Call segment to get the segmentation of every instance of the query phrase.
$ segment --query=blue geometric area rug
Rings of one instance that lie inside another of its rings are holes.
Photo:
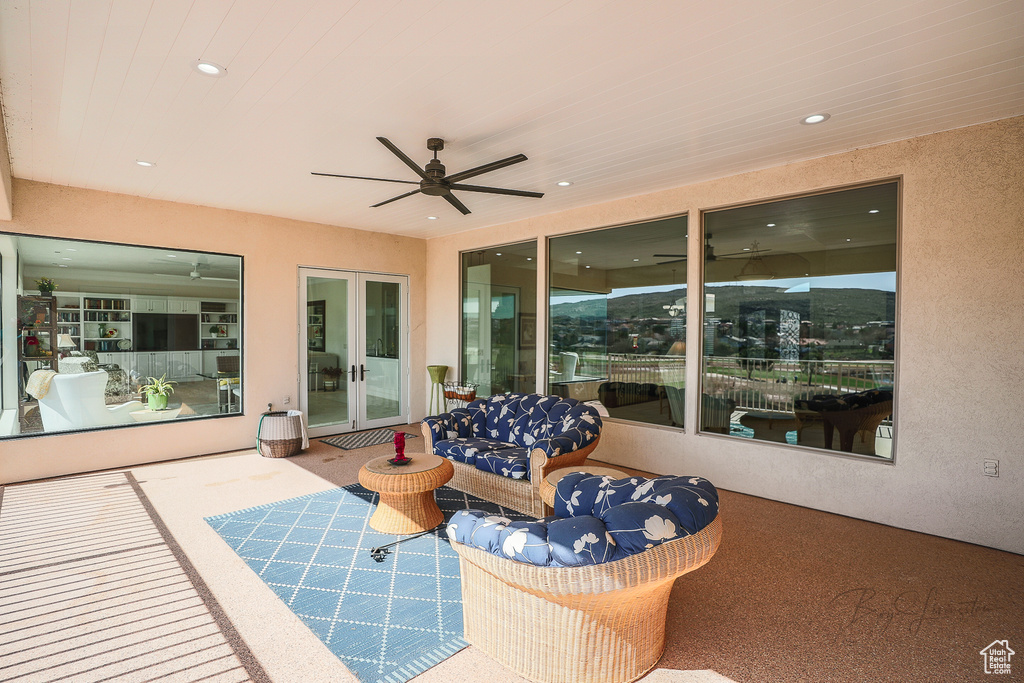
[[[207,522],[288,607],[300,618],[361,682],[403,683],[466,647],[463,635],[461,591],[458,557],[449,544],[442,525],[436,532],[395,545],[381,564],[371,559],[370,550],[404,537],[376,532],[367,523],[377,503],[377,495],[356,484],[341,488],[207,518]],[[492,511],[513,519],[525,519],[523,515],[443,486],[435,494],[446,521],[459,509],[474,508]]]

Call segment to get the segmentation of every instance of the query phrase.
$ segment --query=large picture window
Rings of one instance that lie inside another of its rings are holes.
[[[751,439],[820,448],[887,459],[892,457],[895,366],[897,272],[898,182],[877,185],[703,213],[704,289],[708,304],[704,319],[701,415],[701,430]]]
[[[506,392],[534,392],[536,387],[537,242],[522,243],[462,253],[462,375],[459,379],[462,387],[457,390],[449,386],[448,396],[466,397],[473,395],[483,397]]]
[[[0,371],[0,438],[132,425],[154,421],[185,420],[239,413],[242,407],[241,257],[229,255],[7,234],[0,234],[0,299],[3,350]]]
[[[683,427],[685,366],[687,231],[687,217],[679,217],[552,238],[549,242],[550,274],[549,303],[549,393],[589,401],[600,401],[609,416],[638,422]]]

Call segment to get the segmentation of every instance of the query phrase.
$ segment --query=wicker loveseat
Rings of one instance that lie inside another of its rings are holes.
[[[453,462],[455,473],[448,486],[523,513],[540,517],[544,514],[544,505],[539,494],[539,483],[551,470],[583,464],[599,442],[602,424],[600,417],[595,409],[574,399],[534,394],[501,394],[473,401],[465,407],[424,419],[422,425],[426,451],[447,458]]]
[[[652,668],[664,653],[667,607],[674,579],[707,563],[717,550],[722,535],[716,490],[709,481],[696,477],[673,477],[612,479],[579,473],[563,477],[558,484],[554,518],[514,522],[477,510],[458,511],[449,522],[446,531],[460,559],[465,639],[489,656],[523,676],[536,681],[633,681]]]

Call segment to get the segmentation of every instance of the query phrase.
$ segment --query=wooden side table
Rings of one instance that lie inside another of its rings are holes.
[[[632,476],[627,473],[613,468],[586,464],[563,468],[551,471],[539,484],[539,493],[546,506],[545,513],[550,514],[554,504],[557,485],[560,479],[567,475],[580,472],[600,476],[608,476],[614,479],[620,479]]]
[[[402,535],[423,532],[434,528],[443,521],[443,515],[436,503],[433,492],[451,479],[455,471],[449,460],[432,454],[412,453],[407,455],[412,461],[409,465],[395,466],[387,461],[394,456],[384,456],[367,462],[360,470],[358,476],[359,483],[366,488],[380,494],[378,505],[369,522],[371,527],[379,532]]]

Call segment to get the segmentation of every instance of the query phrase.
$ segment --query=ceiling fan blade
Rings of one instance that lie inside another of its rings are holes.
[[[397,156],[419,176],[425,180],[430,180],[423,169],[421,168],[398,148],[386,138],[378,136],[376,139],[380,142]]]
[[[419,184],[419,181],[398,180],[359,176],[337,174],[318,172],[311,172],[311,175],[320,176],[355,179],[359,179],[376,181],[411,184]]]
[[[509,166],[527,160],[527,156],[519,154],[514,156],[477,167],[451,175],[446,178],[450,183],[456,183],[462,180],[478,175]]]
[[[475,192],[499,194],[504,195],[540,198],[545,194],[538,192],[526,191],[505,189],[472,185],[458,184],[452,184],[450,189],[457,190]]]
[[[444,199],[448,201],[451,205],[458,209],[463,215],[467,215],[472,212],[459,200],[450,193],[443,195]]]
[[[684,262],[688,259],[685,257],[681,258],[668,261],[660,262],[656,263],[656,265],[664,265],[682,262]]]
[[[370,208],[374,208],[379,207],[384,205],[415,194],[419,193],[421,189],[418,189],[402,194],[392,198],[376,204],[370,206]]]
[[[737,252],[726,254],[716,255],[716,258],[725,258],[729,257],[742,256],[747,257],[751,256],[754,252],[752,249],[747,251]],[[756,253],[763,254],[767,252],[772,251],[771,249],[758,249]]]
[[[686,258],[687,254],[653,254],[652,257],[657,258]]]

